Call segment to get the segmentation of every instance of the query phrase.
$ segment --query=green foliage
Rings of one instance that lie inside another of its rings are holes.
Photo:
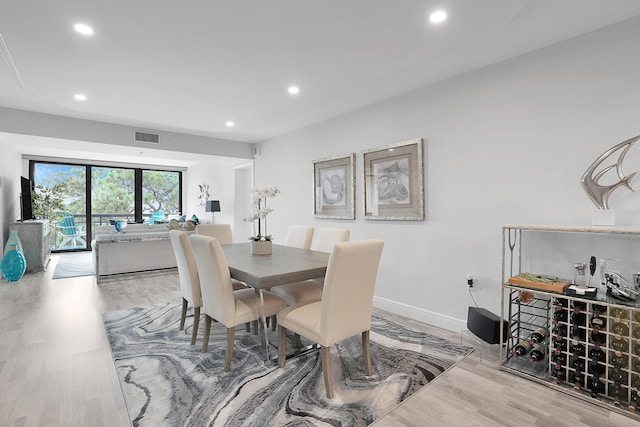
[[[86,212],[86,168],[82,166],[62,165],[48,165],[45,173],[36,187],[37,191],[34,195],[34,212],[46,218],[53,220],[52,215],[59,210],[65,210],[75,214],[82,214]],[[135,208],[135,171],[131,169],[125,169],[102,167],[91,167],[92,210],[94,214],[121,214],[133,217]],[[147,214],[163,210],[166,214],[179,213],[179,173],[174,172],[154,171],[144,170],[142,186],[143,213]]]
[[[129,169],[94,168],[92,178],[92,208],[95,213],[116,213],[129,214],[133,215],[135,202],[134,199],[134,171]]]
[[[179,175],[174,172],[150,171],[144,171],[142,184],[143,188],[143,212],[151,212],[163,211],[168,214],[171,213],[179,213]]]
[[[61,210],[65,207],[64,198],[67,191],[65,184],[61,183],[57,183],[51,187],[40,185],[35,185],[35,191],[32,197],[33,213],[43,218],[52,220],[57,211]]]

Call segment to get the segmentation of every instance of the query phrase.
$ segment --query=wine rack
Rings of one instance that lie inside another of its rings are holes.
[[[522,242],[521,230],[561,233],[592,233],[601,238],[602,229],[549,228],[518,226],[505,227],[503,238],[503,271],[502,318],[508,322],[507,336],[503,338],[504,345],[501,350],[501,369],[522,376],[636,419],[640,420],[639,398],[640,384],[640,296],[634,301],[622,301],[612,298],[600,289],[595,299],[524,287],[508,283],[508,279],[530,265],[526,258],[532,253],[539,258],[539,266],[544,264],[545,251],[524,250],[521,246]],[[525,343],[538,328],[545,328],[545,356],[536,361],[529,360],[528,354],[518,355],[524,346],[529,353],[531,346]],[[633,236],[640,237],[640,230],[616,230],[612,234],[624,233],[626,239]],[[549,261],[550,266],[558,264],[556,253]],[[600,281],[599,277],[593,279],[593,285],[598,286]],[[565,263],[570,266],[574,259],[568,258]],[[640,271],[640,266],[631,266],[636,271]],[[634,242],[640,248],[640,238]],[[546,270],[543,274],[555,274]],[[518,232],[514,239],[513,229]],[[631,239],[622,243],[631,244]]]

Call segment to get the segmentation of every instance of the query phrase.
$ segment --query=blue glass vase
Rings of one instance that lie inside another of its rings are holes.
[[[16,230],[10,230],[10,235],[5,248],[4,256],[0,264],[0,271],[7,281],[17,281],[23,276],[26,270],[26,260],[23,254],[23,250],[22,245]]]
[[[0,264],[0,270],[5,279],[11,282],[18,281],[24,274],[26,270],[26,261],[24,255],[19,250],[12,249],[6,252]]]
[[[7,254],[10,250],[14,249],[24,254],[23,248],[21,242],[17,233],[17,230],[13,229],[14,230],[10,230],[10,234],[6,244],[5,246],[4,253]]]

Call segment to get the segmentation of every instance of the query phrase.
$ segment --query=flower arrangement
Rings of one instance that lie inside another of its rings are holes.
[[[255,241],[271,241],[271,235],[267,235],[267,215],[274,210],[268,207],[267,206],[267,198],[276,196],[281,191],[276,187],[267,186],[259,188],[255,186],[252,190],[252,197],[253,199],[251,215],[243,220],[253,222],[253,229],[254,235],[248,239]],[[263,231],[262,224],[264,225],[264,234],[261,232]],[[257,234],[256,231],[256,223],[257,225]]]

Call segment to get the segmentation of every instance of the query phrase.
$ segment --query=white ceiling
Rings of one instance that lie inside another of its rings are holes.
[[[191,1],[147,0],[113,0],[96,2],[63,0],[0,0],[0,48],[5,58],[0,63],[0,106],[65,116],[254,143],[487,65],[492,64],[640,15],[639,0],[314,0],[195,0]],[[447,10],[448,20],[438,26],[428,23],[428,14],[437,9]],[[91,25],[96,31],[93,37],[80,36],[71,28],[76,21]],[[300,95],[292,96],[286,92],[291,83],[300,86]],[[73,94],[81,92],[89,96],[86,102],[74,101]],[[227,119],[236,122],[234,129],[225,127]]]

